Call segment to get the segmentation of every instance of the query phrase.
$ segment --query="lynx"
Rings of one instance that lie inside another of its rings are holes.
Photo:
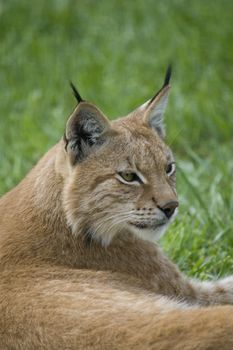
[[[164,254],[155,242],[174,218],[178,209],[178,201],[175,184],[176,163],[171,151],[164,141],[163,117],[168,99],[171,70],[169,66],[162,88],[154,97],[125,117],[110,122],[96,106],[82,99],[76,88],[72,85],[78,103],[67,123],[63,137],[38,163],[16,187],[2,197],[0,201],[0,350],[7,350],[114,350],[148,350],[233,349],[233,290],[233,277],[213,281],[203,282],[187,278],[178,269]]]

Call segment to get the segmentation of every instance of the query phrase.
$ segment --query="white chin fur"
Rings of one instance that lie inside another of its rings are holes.
[[[137,227],[132,225],[128,225],[129,228],[131,232],[141,239],[153,242],[158,241],[164,234],[168,227],[174,220],[178,213],[178,208],[176,208],[174,213],[172,217],[167,223],[162,226],[161,226],[154,230],[152,229],[143,229],[137,228]]]
[[[155,230],[149,229],[141,229],[134,226],[130,225],[130,231],[135,234],[135,235],[141,239],[153,242],[158,241],[162,236],[165,232],[168,226],[168,224],[166,224],[164,225],[159,227]]]

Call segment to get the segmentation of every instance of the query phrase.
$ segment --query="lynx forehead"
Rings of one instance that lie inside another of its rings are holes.
[[[161,235],[176,213],[178,205],[175,187],[175,162],[171,152],[164,142],[164,135],[163,116],[168,99],[170,72],[169,67],[163,86],[155,96],[130,114],[111,123],[97,107],[90,103],[84,102],[76,89],[72,86],[79,104],[68,121],[64,138],[65,146],[65,156],[70,166],[70,173],[64,177],[65,182],[64,195],[64,205],[68,222],[72,229],[73,233],[77,235],[82,234],[92,239],[99,239],[104,245],[108,245],[116,234],[129,231],[147,240],[155,240]]]

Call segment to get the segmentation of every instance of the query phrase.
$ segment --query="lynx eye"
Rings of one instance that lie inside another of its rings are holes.
[[[173,175],[176,169],[175,163],[173,162],[171,163],[169,163],[166,168],[166,172],[167,176],[169,176]]]
[[[142,181],[136,173],[130,172],[124,171],[126,172],[119,172],[117,177],[118,179],[125,183],[133,183],[137,182],[138,183],[142,183]],[[122,181],[123,180],[125,181]]]

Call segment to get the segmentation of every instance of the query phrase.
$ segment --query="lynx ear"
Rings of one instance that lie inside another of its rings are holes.
[[[152,99],[142,106],[142,109],[144,109],[144,122],[156,131],[160,136],[164,137],[165,133],[163,121],[163,116],[165,112],[167,104],[168,98],[169,89],[170,89],[169,83],[171,75],[171,65],[169,65],[166,74],[163,86],[162,87],[156,94]]]
[[[108,136],[111,132],[110,124],[107,119],[104,115],[98,108],[91,104],[86,102],[80,102],[79,104],[69,119],[67,123],[64,138],[66,145],[65,147],[67,152],[70,156],[71,162],[73,165],[77,162],[81,161],[91,153],[93,149],[103,144]]]

